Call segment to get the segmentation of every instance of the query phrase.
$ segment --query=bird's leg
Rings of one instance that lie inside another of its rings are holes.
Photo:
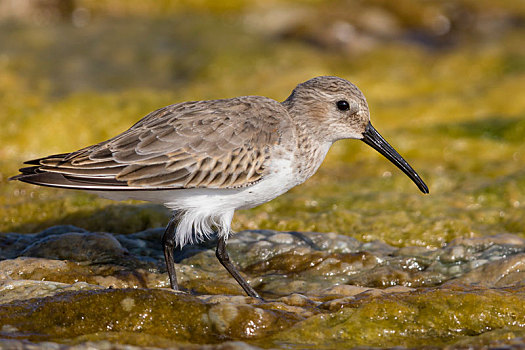
[[[170,281],[171,288],[174,290],[179,290],[176,274],[174,262],[173,252],[175,245],[175,238],[176,230],[175,217],[172,217],[169,222],[162,238],[162,242],[164,253],[166,265]]]
[[[248,283],[240,274],[230,260],[229,256],[226,249],[226,241],[225,237],[219,235],[216,251],[216,255],[219,261],[239,284],[249,296],[257,298],[262,299],[259,295]]]

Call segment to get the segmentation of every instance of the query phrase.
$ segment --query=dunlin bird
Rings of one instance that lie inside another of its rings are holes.
[[[22,168],[14,179],[37,185],[86,190],[114,200],[135,199],[161,203],[174,212],[163,236],[162,241],[171,287],[178,291],[173,255],[174,248],[206,239],[215,231],[219,234],[215,255],[250,297],[260,297],[234,267],[226,251],[226,241],[231,232],[231,223],[235,210],[251,208],[276,198],[311,177],[319,167],[332,144],[339,139],[358,139],[373,147],[403,171],[424,193],[428,193],[428,188],[418,174],[384,139],[374,128],[370,122],[368,105],[363,94],[355,85],[339,77],[323,76],[314,78],[298,85],[283,103],[265,97],[249,96],[226,99],[179,103],[159,109],[147,115],[125,132],[106,141],[69,153],[48,156],[26,162],[33,166]]]

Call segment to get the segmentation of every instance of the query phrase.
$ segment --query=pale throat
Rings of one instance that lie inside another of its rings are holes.
[[[301,182],[303,182],[312,176],[318,169],[322,163],[333,142],[330,140],[320,140],[315,137],[313,133],[300,132],[297,139],[298,143],[294,153],[295,157],[295,171]]]

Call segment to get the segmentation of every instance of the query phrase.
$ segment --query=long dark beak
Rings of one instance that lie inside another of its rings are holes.
[[[429,190],[427,186],[416,172],[402,157],[376,130],[369,122],[364,132],[362,141],[369,145],[393,163],[413,181],[423,193],[429,193]]]

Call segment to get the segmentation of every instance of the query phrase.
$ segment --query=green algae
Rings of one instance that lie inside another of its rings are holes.
[[[25,301],[18,301],[3,305],[0,311],[0,324],[2,338],[11,339],[26,339],[32,341],[59,341],[72,344],[84,341],[92,341],[126,339],[125,344],[145,346],[163,346],[192,343],[216,343],[230,339],[251,339],[264,338],[269,333],[275,333],[300,319],[288,313],[277,310],[265,310],[249,305],[219,304],[208,304],[190,295],[183,295],[160,289],[108,289],[92,291],[64,292],[55,296]]]
[[[72,339],[81,335],[92,340],[104,337],[104,332],[117,332],[136,331],[147,334],[152,327],[156,328],[157,335],[161,337],[168,335],[173,339],[181,341],[188,341],[192,336],[192,331],[199,330],[201,335],[204,339],[209,336],[198,314],[204,312],[206,306],[190,297],[175,297],[172,293],[153,290],[148,291],[118,290],[101,292],[93,291],[64,293],[56,297],[43,298],[36,303],[32,301],[24,302],[17,302],[2,308],[0,317],[2,325],[8,324],[17,329],[13,334],[6,334],[2,336],[11,338],[27,337],[31,340]],[[173,312],[180,311],[179,317],[167,317],[169,311]],[[155,310],[165,310],[155,314]]]
[[[525,326],[525,299],[522,291],[514,292],[491,290],[468,291],[454,290],[429,290],[416,292],[365,298],[348,303],[339,310],[328,314],[319,314],[295,325],[290,329],[274,337],[275,344],[288,344],[292,347],[300,348],[304,347],[327,348],[364,346],[383,347],[404,346],[408,347],[423,346],[437,346],[449,344],[490,331],[497,330],[522,334]],[[323,344],[318,346],[317,339],[323,339]]]
[[[289,312],[282,303],[269,303],[264,305],[237,304],[229,302],[209,303],[188,295],[180,295],[164,290],[126,289],[66,292],[54,296],[5,304],[0,309],[0,322],[3,338],[36,341],[58,341],[73,344],[87,341],[116,340],[130,345],[167,347],[176,344],[211,344],[229,340],[240,340],[263,347],[312,348],[326,349],[340,347],[371,346],[379,347],[404,346],[436,346],[459,343],[466,344],[474,343],[523,335],[525,331],[525,298],[522,289],[469,290],[459,287],[452,289],[422,290],[406,293],[372,295],[363,294],[358,298],[324,301],[316,312],[306,319]]]

